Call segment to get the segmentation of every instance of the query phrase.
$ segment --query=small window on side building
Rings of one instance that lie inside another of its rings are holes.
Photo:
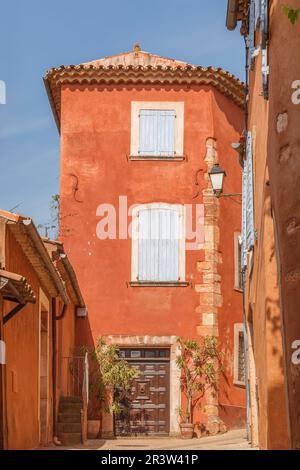
[[[245,352],[245,344],[244,325],[240,323],[234,325],[234,376],[233,380],[235,385],[245,387],[246,378],[245,359],[246,361]]]

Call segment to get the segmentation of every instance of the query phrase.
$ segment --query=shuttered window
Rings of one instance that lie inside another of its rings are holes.
[[[245,386],[246,380],[246,340],[244,327],[242,323],[234,325],[234,384],[241,386]]]
[[[243,196],[242,219],[242,265],[246,267],[247,261],[247,253],[254,245],[254,213],[253,190],[253,168],[252,135],[249,131],[247,135],[246,148],[246,160],[244,161],[243,178]]]
[[[268,39],[269,29],[268,25],[269,21],[269,4],[268,0],[261,0],[260,22],[261,26],[261,35],[262,39],[261,43],[262,53],[262,93],[265,99],[268,99],[269,93],[268,94],[269,82],[269,74],[268,51]]]
[[[243,290],[243,285],[242,264],[242,238],[240,234],[241,233],[235,233],[234,236],[234,247],[235,251],[234,262],[235,271],[234,284],[235,289],[242,290]]]
[[[238,381],[242,383],[245,383],[245,349],[244,336],[244,332],[240,330],[238,337],[238,368],[237,373]]]
[[[171,157],[175,155],[175,122],[176,114],[174,110],[169,110],[141,109],[139,116],[140,121],[139,130],[139,156],[154,156]]]
[[[248,46],[249,50],[249,54],[248,63],[251,68],[253,61],[253,60],[255,56],[255,32],[256,28],[255,19],[255,2],[256,1],[252,0],[250,1],[249,12],[249,29],[247,39]]]
[[[258,24],[260,20],[261,10],[261,6],[262,0],[254,0],[255,19],[255,30],[258,26]]]
[[[174,282],[185,282],[185,244],[183,206],[153,203],[141,206],[137,209],[136,218],[136,236],[133,240],[133,245],[132,282],[151,282],[155,283]]]

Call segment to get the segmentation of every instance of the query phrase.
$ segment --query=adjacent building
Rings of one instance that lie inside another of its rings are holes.
[[[300,169],[299,165],[300,81],[300,63],[296,59],[300,44],[300,21],[290,22],[286,15],[287,10],[297,10],[300,2],[291,0],[284,8],[279,0],[228,0],[227,27],[232,31],[240,21],[242,34],[246,40],[247,72],[246,105],[247,127],[245,131],[245,144],[241,141],[240,150],[244,160],[243,191],[243,267],[245,275],[245,314],[247,330],[249,398],[250,408],[249,414],[252,444],[264,449],[300,449],[300,422],[299,417],[300,395],[299,353],[300,337],[300,324],[298,311],[299,299],[300,232],[299,213],[300,200],[299,185]]]
[[[47,445],[59,437],[64,443],[73,438],[80,443],[83,430],[80,410],[75,433],[64,425],[64,412],[66,406],[73,407],[68,402],[70,396],[78,403],[77,408],[84,410],[81,390],[74,390],[74,375],[75,325],[80,319],[76,316],[85,310],[85,305],[74,273],[61,244],[43,240],[40,236],[32,220],[27,217],[0,210],[0,358],[1,378],[0,447],[6,449],[29,449]],[[81,357],[80,368],[85,362]]]
[[[112,417],[103,416],[103,436],[134,434],[173,435],[179,433],[179,410],[181,405],[180,374],[176,365],[177,337],[200,339],[207,335],[217,336],[225,353],[225,372],[219,379],[219,396],[208,395],[205,409],[195,410],[194,421],[200,430],[200,424],[224,423],[230,428],[245,426],[246,415],[245,396],[244,343],[240,265],[241,198],[242,170],[230,143],[239,141],[244,126],[244,86],[236,77],[221,69],[199,67],[145,52],[136,44],[133,51],[74,66],[63,66],[49,70],[44,79],[53,113],[61,136],[60,221],[60,237],[78,277],[89,313],[88,319],[77,325],[77,342],[93,345],[101,335],[120,347],[122,356],[142,372],[134,384],[135,396],[130,409],[130,430],[119,417],[114,426]],[[238,195],[230,198],[217,198],[212,189],[208,173],[217,163],[227,171],[224,192]]]

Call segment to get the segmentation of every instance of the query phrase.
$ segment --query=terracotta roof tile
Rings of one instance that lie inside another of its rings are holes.
[[[61,85],[73,85],[77,84],[84,85],[104,84],[105,85],[134,84],[175,85],[189,86],[198,85],[206,85],[214,87],[240,107],[244,108],[244,84],[235,76],[221,68],[197,66],[180,61],[163,57],[139,50],[107,57],[78,65],[62,66],[48,70],[44,79],[50,102],[58,127],[60,126]]]

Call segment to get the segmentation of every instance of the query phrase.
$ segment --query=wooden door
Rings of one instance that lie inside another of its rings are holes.
[[[158,357],[162,350],[151,350],[154,358],[147,358],[144,356],[149,356],[149,350],[138,350],[141,356],[139,360],[128,360],[131,366],[138,370],[139,376],[134,380],[132,388],[126,399],[122,402],[122,413],[115,417],[115,431],[117,436],[134,436],[169,435],[169,417],[170,371],[169,360],[167,357],[163,358]],[[137,349],[128,353],[133,353],[138,354]]]

